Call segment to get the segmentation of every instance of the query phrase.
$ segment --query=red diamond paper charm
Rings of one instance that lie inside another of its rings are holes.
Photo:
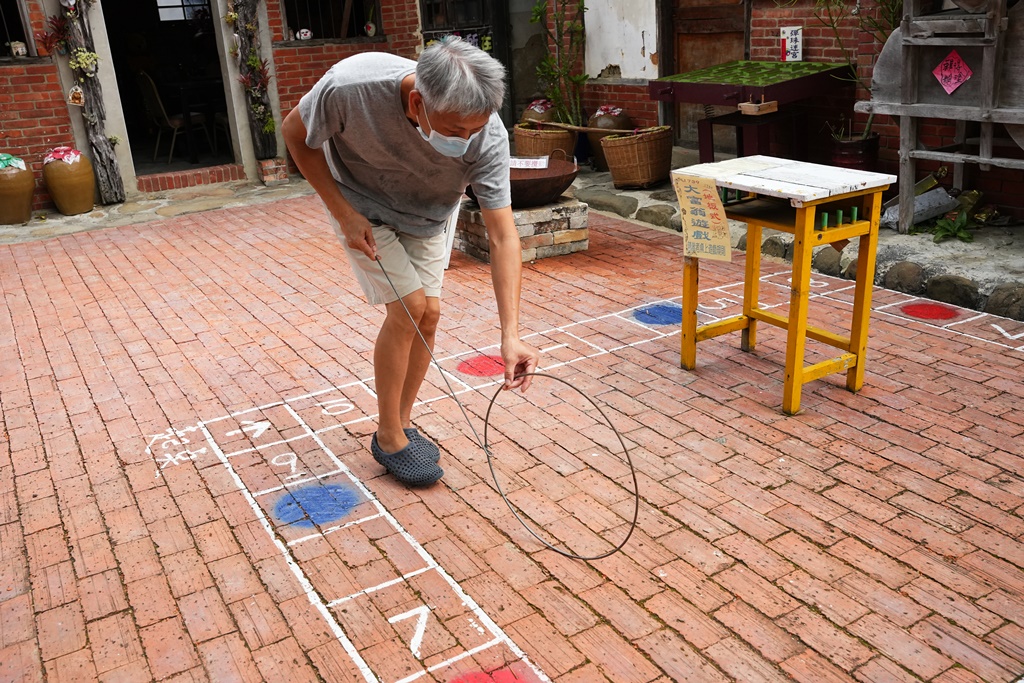
[[[932,72],[948,95],[951,94],[972,76],[973,72],[955,49],[948,54]]]

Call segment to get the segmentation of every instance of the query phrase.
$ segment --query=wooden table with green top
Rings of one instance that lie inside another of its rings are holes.
[[[706,118],[698,122],[699,162],[708,163],[714,161],[712,125],[730,125],[736,128],[738,155],[745,156],[768,153],[768,125],[784,120],[794,120],[794,111],[785,109],[785,105],[834,91],[852,82],[853,72],[848,64],[813,62],[779,62],[740,60],[649,81],[648,97],[660,101],[734,107],[747,102],[778,102],[779,112],[761,115],[746,115],[739,112]],[[804,137],[797,135],[795,141],[800,142]]]

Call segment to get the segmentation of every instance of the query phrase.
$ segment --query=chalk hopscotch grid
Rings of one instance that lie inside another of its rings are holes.
[[[494,638],[451,658],[433,665],[396,682],[407,683],[491,647],[503,644],[543,681],[551,681],[413,537],[322,440],[321,434],[375,419],[377,415],[366,415],[317,430],[312,429],[291,404],[358,387],[375,399],[375,394],[369,385],[373,378],[366,378],[199,422],[196,426],[169,432],[179,435],[199,430],[253,510],[262,526],[281,553],[312,604],[321,614],[366,681],[378,680],[330,611],[332,607],[402,582],[427,571],[436,571],[451,589],[486,627]],[[295,560],[290,548],[298,544],[383,517],[410,545],[426,565],[392,580],[325,603]],[[279,538],[256,498],[302,484],[337,475],[346,476],[376,510],[374,514],[285,542]],[[525,336],[523,340],[557,333],[565,335],[593,351],[574,359],[543,366],[544,372],[680,334],[680,330],[650,325],[634,318],[638,310],[661,304],[677,305],[683,297],[678,296],[649,302],[560,327],[555,327]],[[251,493],[231,464],[230,457],[262,450],[311,437],[334,464],[334,470]],[[305,433],[298,436],[224,454],[207,425],[283,406]],[[571,329],[603,321],[615,321],[642,329],[651,335],[643,339],[605,348],[573,333]],[[710,321],[721,319],[713,313],[742,302],[742,291],[738,297],[732,290],[744,287],[743,281],[699,290],[701,294],[721,294],[716,306],[698,306],[700,316]],[[828,281],[814,280],[810,286],[827,290],[811,293],[810,299],[820,298],[852,307],[852,303],[834,296],[855,287],[852,283],[832,290]],[[462,388],[455,395],[478,392],[501,383],[503,379],[487,381],[475,386],[448,370],[438,369]],[[955,325],[985,317],[981,314],[941,326],[922,321],[925,325],[1005,348],[1014,347],[952,329]],[[439,363],[448,362],[498,349],[498,344],[439,358]],[[760,276],[761,283],[789,289],[789,278],[777,282],[779,272]],[[900,317],[885,309],[919,299],[909,296],[905,301],[890,303],[872,310],[892,317]],[[450,396],[444,394],[418,403],[418,407]],[[761,308],[772,308],[789,303],[761,304]],[[541,350],[551,351],[567,344],[555,344]],[[162,436],[158,435],[151,441],[150,446]],[[163,464],[180,464],[181,460]]]
[[[349,600],[392,586],[429,571],[436,572],[462,603],[491,634],[491,638],[483,643],[405,677],[395,683],[410,683],[434,671],[448,666],[494,646],[503,645],[517,658],[529,667],[541,682],[550,683],[550,679],[540,670],[518,646],[482,609],[398,521],[294,410],[286,403],[285,408],[306,433],[302,438],[311,438],[335,465],[336,472],[344,475],[375,509],[375,514],[365,516],[350,523],[329,528],[286,543],[277,534],[272,523],[231,463],[204,422],[197,424],[209,446],[243,495],[263,528],[277,548],[312,605],[316,608],[366,681],[375,683],[379,680],[348,637],[330,609]],[[329,602],[323,600],[289,549],[295,544],[380,518],[385,519],[390,525],[410,546],[425,566],[394,579]]]

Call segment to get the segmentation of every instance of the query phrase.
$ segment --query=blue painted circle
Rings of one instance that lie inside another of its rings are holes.
[[[634,310],[634,318],[638,321],[645,324],[664,325],[680,324],[682,320],[682,307],[669,304],[657,304],[648,306],[641,307]]]
[[[361,500],[358,492],[348,487],[335,484],[322,485],[314,484],[289,491],[283,495],[274,508],[273,514],[280,522],[301,527],[309,527],[331,523],[346,516]]]

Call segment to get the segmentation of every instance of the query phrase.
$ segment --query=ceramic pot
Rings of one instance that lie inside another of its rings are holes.
[[[520,118],[520,122],[537,121],[546,122],[555,121],[555,110],[548,100],[541,99],[535,100],[528,105]]]
[[[34,177],[31,171],[14,165],[0,167],[0,224],[5,225],[25,224],[31,219],[32,209],[32,202],[35,185]]]
[[[95,197],[95,176],[90,160],[76,150],[66,147],[59,147],[51,151],[44,160],[43,178],[50,195],[60,212],[65,215],[75,215],[92,211]]]
[[[879,135],[874,133],[865,138],[847,138],[834,140],[831,157],[831,165],[839,167],[858,170],[875,171],[878,165]]]
[[[634,127],[629,116],[620,110],[616,113],[604,113],[600,110],[589,118],[587,126],[593,128],[616,130],[627,130]],[[590,144],[591,154],[591,159],[595,168],[600,171],[609,171],[608,165],[600,140],[612,133],[606,133],[590,131],[586,133]]]

